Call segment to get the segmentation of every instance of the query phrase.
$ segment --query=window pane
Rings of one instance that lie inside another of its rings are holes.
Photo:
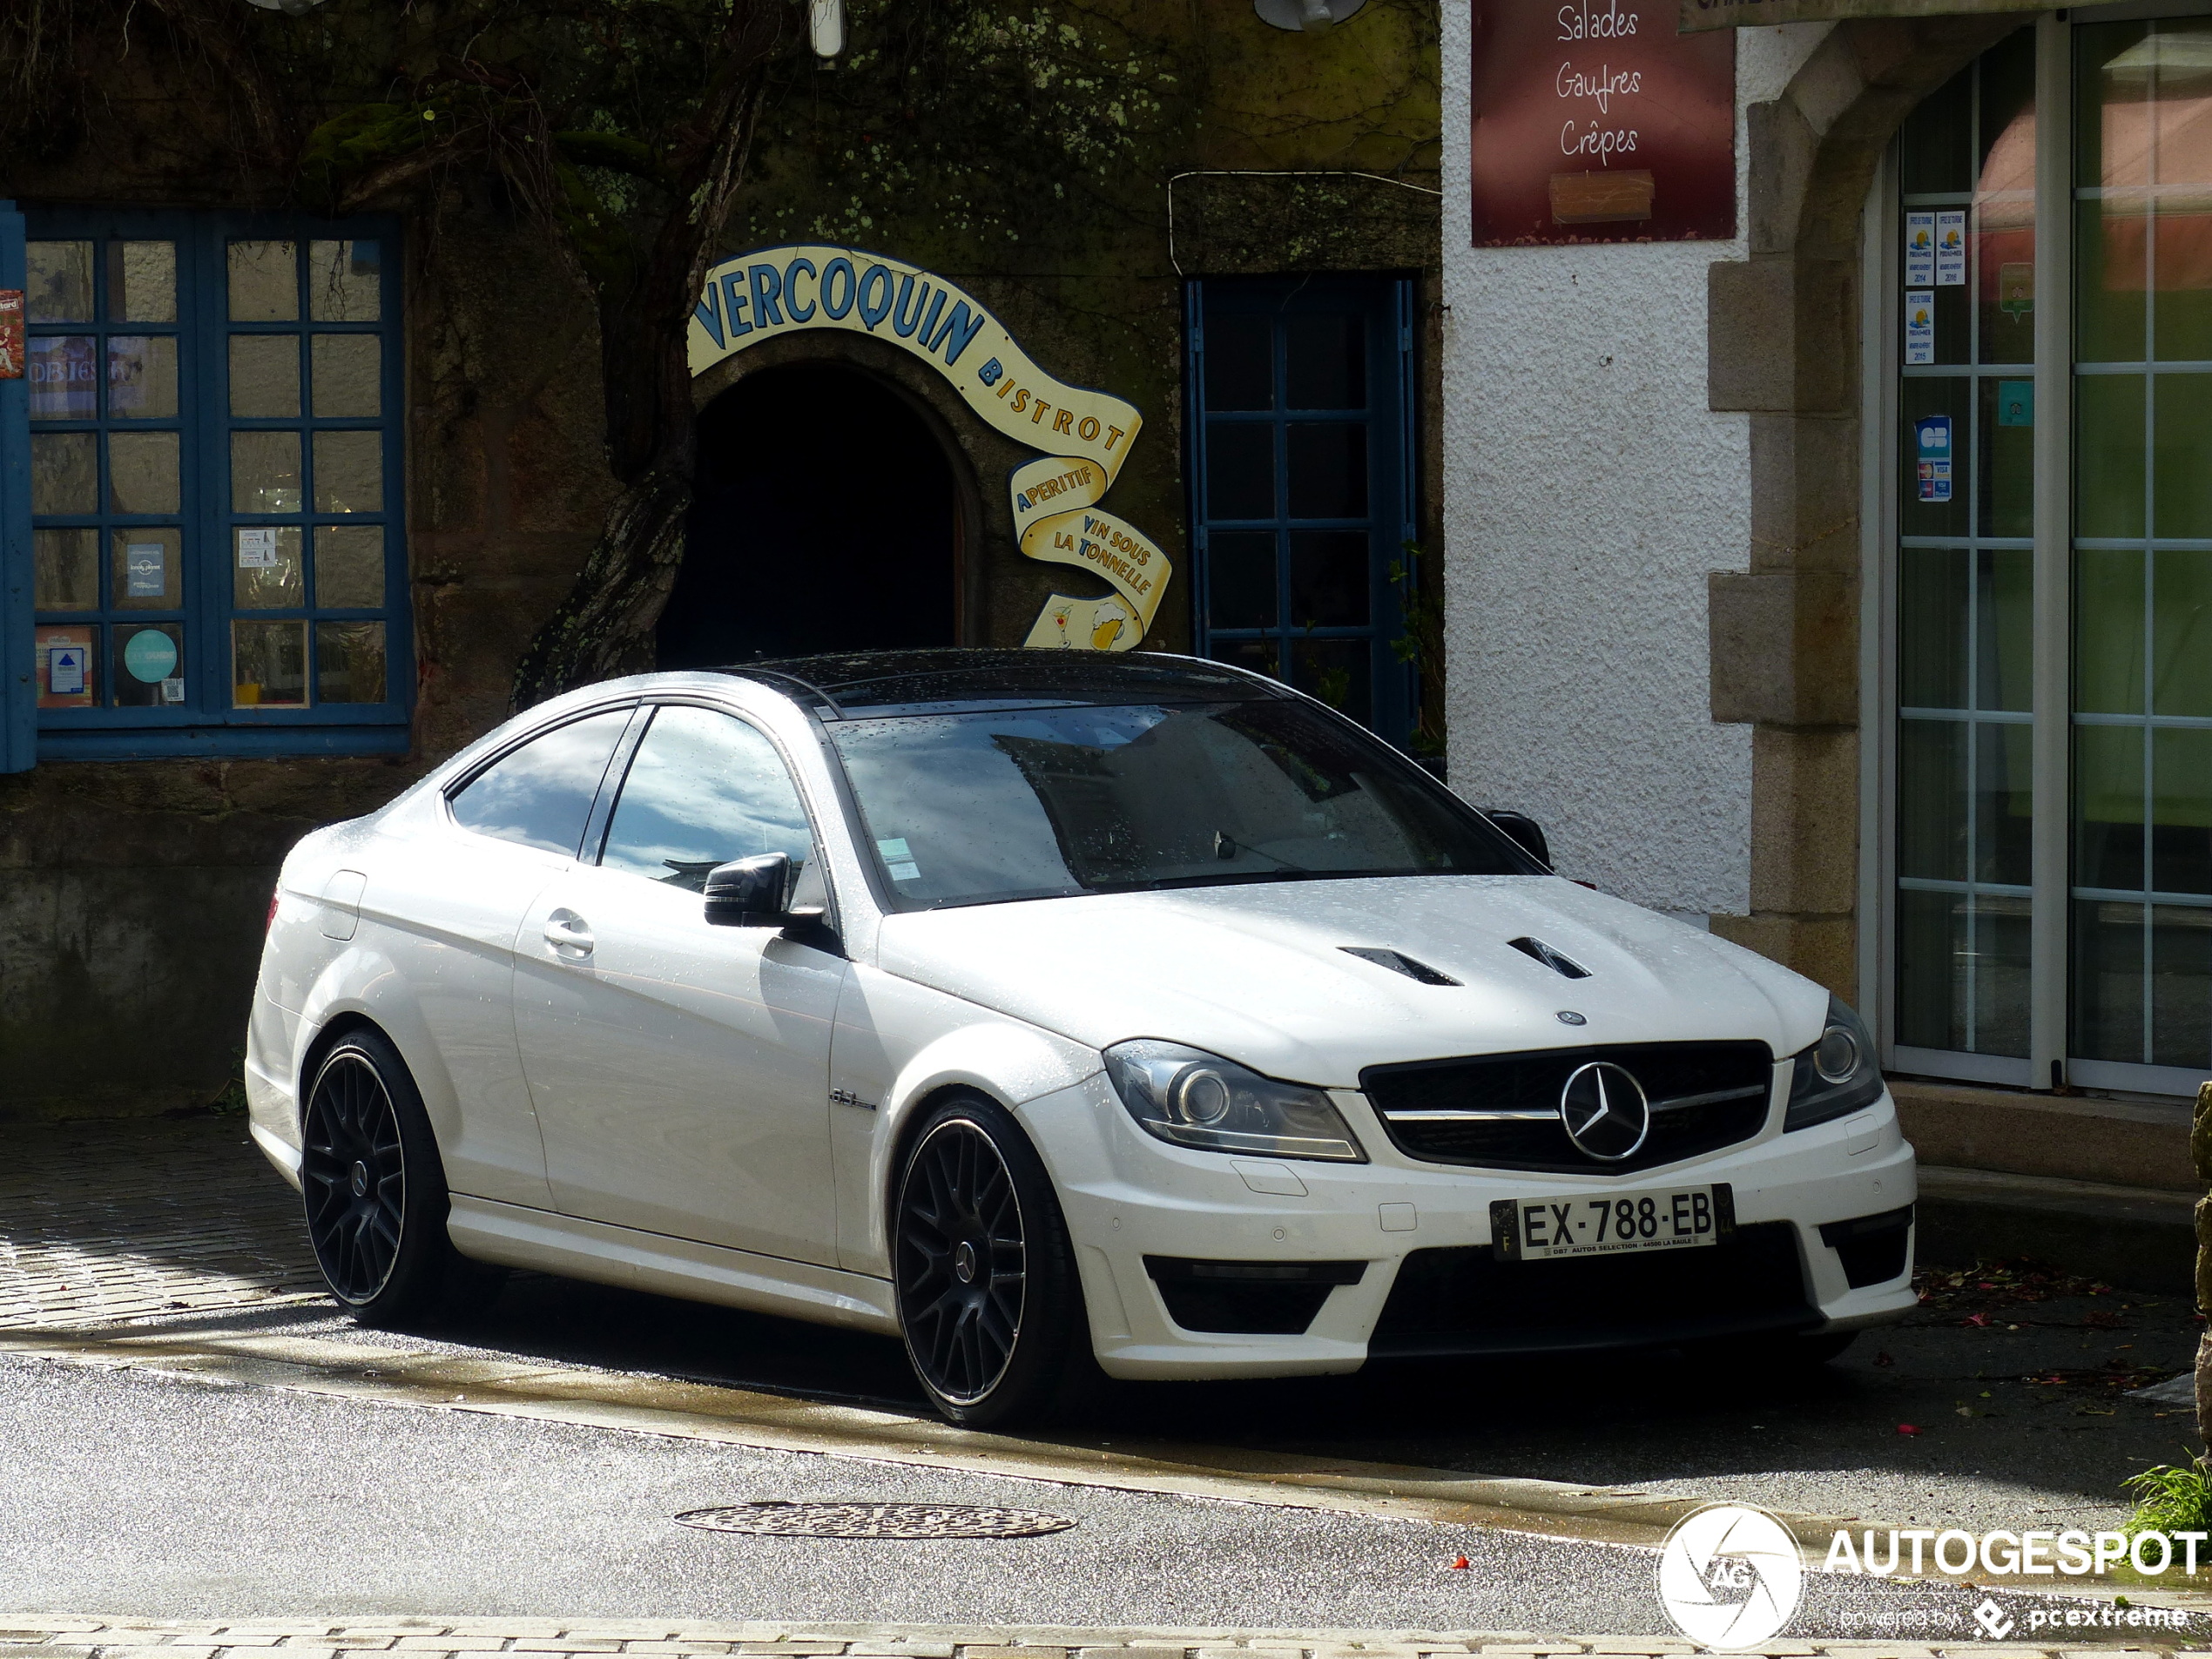
[[[1966,879],[1967,782],[1966,775],[1967,725],[1965,721],[1909,719],[1899,724],[1898,786],[1899,797],[1898,871],[1905,877],[1957,880]]]
[[[108,318],[112,322],[174,322],[178,320],[176,250],[173,242],[117,240],[108,243]]]
[[[1209,623],[1214,628],[1261,628],[1276,626],[1278,596],[1277,547],[1274,531],[1211,531],[1207,541],[1210,578]]]
[[[377,336],[368,334],[315,334],[312,341],[313,412],[319,418],[372,417],[381,415],[381,341]]]
[[[298,340],[292,334],[231,335],[229,344],[229,412],[237,418],[296,419],[300,411]]]
[[[2194,202],[2160,204],[2153,222],[2154,267],[2155,285],[2154,355],[2165,361],[2212,359],[2212,216],[2208,216],[2202,191]],[[2212,134],[2203,131],[2204,116],[2199,115],[2192,145],[2201,152],[2212,152]],[[2202,94],[2190,101],[2203,109],[2209,102]]]
[[[183,606],[182,531],[175,528],[133,528],[111,533],[111,605],[118,610],[178,610]]]
[[[2167,550],[2155,553],[2154,711],[2161,715],[2212,716],[2212,552]]]
[[[1217,640],[1211,648],[1211,658],[1278,679],[1283,678],[1279,643],[1271,639]]]
[[[229,318],[238,321],[282,321],[296,320],[299,315],[295,244],[290,241],[233,241],[228,246]]]
[[[2027,1055],[2030,979],[2031,900],[2012,895],[1977,894],[1972,903],[1973,1005],[1976,1017],[1971,1046],[1973,1052],[2023,1056]]]
[[[2212,375],[2162,373],[2155,378],[2154,535],[2161,537],[2212,537],[2212,465],[2208,465],[2207,438],[2212,432]]]
[[[1973,211],[1974,265],[1979,298],[1980,361],[2029,363],[2033,360],[2033,215],[2035,136],[2033,31],[2020,30],[1984,55],[1979,65],[1980,165],[1975,185],[1979,199]]]
[[[2032,726],[2023,723],[1981,724],[1977,728],[1975,880],[1984,882],[2025,887],[2031,883],[2030,846],[2033,815],[2032,792]]]
[[[1366,638],[1331,640],[1294,639],[1291,643],[1291,685],[1364,725],[1370,720],[1372,710],[1371,647]]]
[[[2075,646],[2075,707],[2084,712],[2132,713],[2142,711],[2143,685],[2144,554],[2133,550],[2081,550],[2076,553]]]
[[[2145,377],[2139,374],[2085,374],[2076,377],[2077,422],[2077,534],[2092,537],[2132,537],[2144,535]]]
[[[48,335],[30,337],[26,343],[28,395],[30,417],[35,420],[90,420],[97,417],[98,373],[95,337],[89,335]]]
[[[1899,1041],[1908,1045],[1961,1051],[1968,1047],[1964,995],[1967,978],[1961,969],[1966,953],[1968,899],[1964,894],[1905,889],[1898,893],[1897,1015]]]
[[[233,706],[300,706],[306,703],[306,624],[302,622],[233,622]]]
[[[108,341],[109,412],[112,417],[129,419],[172,419],[178,415],[178,341],[171,335],[131,336],[112,334]]]
[[[317,526],[315,529],[315,604],[324,609],[379,609],[384,604],[385,582],[384,531],[382,526]]]
[[[232,500],[233,512],[261,514],[297,511],[301,508],[300,437],[296,431],[233,431],[231,435]]]
[[[1263,316],[1210,314],[1205,320],[1204,353],[1205,402],[1210,412],[1268,410],[1273,407],[1272,340],[1271,319]]]
[[[1258,519],[1275,517],[1273,427],[1271,423],[1207,423],[1206,516],[1214,519]]]
[[[180,510],[179,464],[181,434],[175,431],[114,432],[108,435],[110,510],[125,514],[172,514]]]
[[[1979,554],[1979,706],[1985,709],[2027,711],[2032,709],[2033,604],[2033,555],[2026,550],[1989,550]]]
[[[1292,531],[1290,536],[1290,621],[1292,626],[1361,626],[1369,622],[1369,537],[1362,531]]]
[[[317,657],[316,699],[320,704],[381,704],[387,700],[385,624],[381,622],[319,622],[314,631]]]
[[[2079,726],[2075,732],[2076,884],[2093,888],[2141,890],[2144,878],[2144,732],[2141,726]]]
[[[2144,908],[2142,905],[2091,900],[2074,905],[2074,1052],[2087,1058],[2139,1062],[2144,1059],[2143,1023]]]
[[[35,515],[91,514],[98,511],[97,434],[84,433],[34,435],[31,439],[31,509]]]
[[[314,320],[372,322],[379,320],[381,302],[381,248],[378,241],[316,240],[310,243],[308,277],[310,314]]]
[[[2212,909],[2161,905],[2154,909],[2150,939],[2152,1022],[2151,1063],[2204,1070],[2212,1061]]]
[[[30,323],[93,321],[92,243],[83,241],[32,241],[27,244],[27,280],[26,311]]]
[[[1973,556],[1960,549],[1905,549],[1901,553],[1898,666],[1900,705],[1908,708],[1965,708],[1967,703],[1968,574]]]
[[[455,822],[477,833],[570,856],[577,853],[587,816],[616,744],[631,716],[629,709],[597,715],[556,728],[497,761],[450,799],[450,808]]]
[[[38,691],[38,708],[89,707],[98,705],[98,676],[97,656],[97,630],[90,624],[41,627],[34,630],[34,650]]]
[[[1920,103],[1905,122],[1901,141],[1902,188],[1906,194],[1966,192],[1972,186],[1973,171],[1971,117],[1973,107],[1972,66],[1958,74],[1939,91]]]
[[[2032,381],[1981,378],[1978,428],[1981,453],[1979,471],[1980,529],[1985,536],[2026,538],[2033,535],[2033,442]]]
[[[120,626],[113,630],[117,644],[117,670],[114,678],[115,705],[146,707],[184,703],[183,628],[181,624],[165,623]]]
[[[98,531],[91,528],[75,529],[44,529],[34,531],[34,607],[40,611],[98,610]]]
[[[315,510],[320,513],[374,512],[383,509],[382,434],[377,431],[317,431],[314,435]]]
[[[1367,507],[1366,429],[1364,424],[1301,424],[1287,428],[1287,462],[1289,515],[1295,518],[1363,517]]]
[[[1968,508],[1973,498],[1971,432],[1971,382],[1964,378],[1912,376],[1901,383],[1899,529],[1908,536],[1964,536],[1970,532]],[[1951,461],[1947,480],[1939,471],[1944,442]]]
[[[2145,216],[2143,201],[2139,198],[2085,201],[2077,205],[2077,354],[2081,361],[2131,362],[2145,359]]]
[[[2152,867],[2150,887],[2157,892],[2212,894],[2212,731],[2202,729],[2158,729],[2152,735],[2153,792]],[[2212,1006],[2208,1006],[2203,1017],[2212,1018]]]
[[[603,866],[695,892],[703,891],[706,874],[719,863],[781,851],[798,865],[813,854],[813,839],[806,813],[781,759],[764,735],[735,718],[703,709],[677,706],[658,710],[628,772],[610,826],[601,860]]]
[[[1285,320],[1287,385],[1286,408],[1293,409],[1350,409],[1365,408],[1365,319],[1357,315],[1293,316]]]
[[[301,561],[302,535],[300,527],[288,525],[233,526],[233,606],[238,609],[297,609],[307,604]]]

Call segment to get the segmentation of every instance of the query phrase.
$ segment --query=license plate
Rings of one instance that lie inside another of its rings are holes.
[[[1719,1184],[1493,1202],[1490,1205],[1495,1255],[1501,1260],[1526,1261],[1710,1246],[1732,1237],[1735,1226],[1731,1187]]]

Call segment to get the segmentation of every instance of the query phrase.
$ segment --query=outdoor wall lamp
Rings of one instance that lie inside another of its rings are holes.
[[[809,30],[812,47],[817,56],[825,60],[834,59],[841,51],[845,43],[845,18],[843,0],[809,0]]]
[[[1344,21],[1360,10],[1366,0],[1254,0],[1254,10],[1264,21],[1278,29],[1296,31],[1319,32]]]

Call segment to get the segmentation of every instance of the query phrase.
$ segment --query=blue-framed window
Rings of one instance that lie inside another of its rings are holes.
[[[1400,278],[1341,276],[1203,280],[1187,287],[1188,379],[1199,653],[1280,677],[1402,744],[1411,725],[1416,691],[1393,567],[1406,574],[1414,526],[1411,281]]]
[[[57,209],[25,213],[33,695],[40,757],[392,751],[405,749],[413,679],[404,538],[398,226],[391,220],[320,221],[204,213]]]

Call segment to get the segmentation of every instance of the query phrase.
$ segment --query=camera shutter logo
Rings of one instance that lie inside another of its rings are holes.
[[[1729,1650],[1757,1646],[1781,1630],[1796,1611],[1802,1594],[1804,1570],[1796,1540],[1777,1519],[1762,1510],[1744,1506],[1715,1505],[1694,1512],[1673,1527],[1662,1551],[1658,1572],[1659,1597],[1678,1629],[1690,1640],[1712,1649]]]

